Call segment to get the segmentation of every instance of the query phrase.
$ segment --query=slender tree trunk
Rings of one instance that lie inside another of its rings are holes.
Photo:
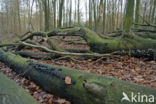
[[[54,0],[52,1],[53,5],[53,9],[54,19],[54,28],[56,28],[56,0]]]
[[[92,0],[89,0],[89,28],[92,29]]]
[[[72,0],[70,0],[70,5],[69,18],[69,26],[73,25],[72,24]]]
[[[126,3],[126,12],[124,20],[124,26],[123,27],[124,35],[129,36],[130,34],[133,21],[134,9],[134,0],[127,0]]]
[[[145,1],[144,9],[143,16],[143,24],[145,21],[146,17],[147,5],[147,1]]]
[[[100,0],[99,11],[98,21],[98,25],[97,29],[98,27],[98,32],[102,32],[101,31],[102,27],[101,29],[102,22],[103,10],[104,10],[103,7],[103,0]]]
[[[152,14],[152,18],[153,24],[156,22],[155,18],[156,6],[156,0],[154,0],[154,5]]]
[[[20,34],[21,32],[21,23],[20,10],[20,2],[21,1],[17,0],[17,7],[18,17],[19,29]]]
[[[58,27],[61,28],[62,24],[62,18],[63,10],[64,0],[61,0],[59,4],[59,20]]]
[[[49,0],[43,0],[44,9],[44,13],[45,25],[45,31],[49,31],[49,25],[50,11],[49,4]]]
[[[94,30],[97,31],[97,18],[96,5],[96,1],[94,0],[92,0],[93,4],[94,12]]]
[[[150,0],[150,8],[149,12],[150,10],[148,17],[149,24],[151,21],[151,17],[153,4],[154,3],[153,0]]]
[[[108,1],[104,0],[104,4],[103,13],[103,33],[105,33],[105,29],[106,21],[106,2]]]
[[[135,23],[139,23],[139,19],[140,11],[140,0],[136,0],[136,4],[135,17]],[[136,27],[138,27],[137,25]]]
[[[77,8],[78,20],[78,24],[80,27],[80,0],[78,0]]]

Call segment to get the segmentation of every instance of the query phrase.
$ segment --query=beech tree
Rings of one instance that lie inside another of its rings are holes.
[[[125,15],[123,28],[124,34],[125,35],[127,36],[132,34],[129,33],[131,32],[131,28],[133,23],[134,9],[134,0],[127,0],[126,2],[126,6]]]

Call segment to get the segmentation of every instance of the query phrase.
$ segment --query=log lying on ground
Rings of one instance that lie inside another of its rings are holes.
[[[119,52],[118,54],[124,56],[122,55],[126,55],[130,54],[130,56],[138,58],[143,58],[147,60],[156,60],[156,47],[155,45],[155,50],[151,49],[143,50],[138,50],[140,49],[136,50],[124,51],[124,50]]]
[[[45,90],[51,93],[58,95],[63,98],[65,98],[69,100],[74,104],[131,104],[131,102],[125,101],[121,102],[123,92],[125,92],[129,97],[132,91],[135,94],[139,93],[149,95],[154,95],[156,100],[156,90],[148,87],[143,86],[130,83],[116,79],[112,78],[113,77],[102,76],[85,72],[80,71],[67,68],[63,67],[58,67],[46,64],[41,63],[26,59],[8,52],[3,52],[5,51],[0,50],[0,61],[4,62],[7,65],[12,69],[18,73],[23,75],[28,78],[29,78],[36,83]],[[146,104],[150,104],[148,101]]]
[[[148,33],[144,32],[146,33],[136,33],[137,35],[143,38],[147,38],[156,39],[156,32],[154,33],[150,33],[146,32]]]
[[[96,57],[94,58],[99,57],[110,57],[114,54],[117,52],[114,52],[109,54],[105,54],[91,53],[77,53],[63,52],[52,50],[44,46],[40,45],[35,45],[24,42],[20,42],[20,44],[34,48],[36,48],[40,50],[42,50],[49,53],[53,54],[54,57],[55,55],[58,56],[65,56],[63,55],[72,56],[89,57]],[[115,58],[115,55],[114,56]]]
[[[147,27],[151,27],[156,28],[156,25],[150,24],[151,23],[143,24],[134,23],[134,25],[142,26]]]
[[[156,40],[150,40],[142,38],[137,36],[133,36],[132,38],[130,37],[126,37],[110,39],[104,39],[99,36],[99,35],[92,31],[86,28],[75,28],[71,29],[67,29],[55,31],[55,35],[54,32],[49,33],[48,36],[52,36],[56,35],[63,36],[79,36],[86,40],[87,44],[90,46],[91,50],[91,51],[100,53],[104,53],[116,51],[121,50],[138,49],[142,49],[153,48],[153,45],[156,45]]]
[[[156,33],[156,30],[152,30],[144,29],[133,29],[134,32],[143,32],[152,33]]]
[[[60,47],[56,44],[52,41],[54,40],[48,39],[47,38],[47,42],[51,49],[62,52],[65,51],[64,49]]]
[[[62,40],[69,44],[82,45],[87,45],[87,43],[85,42],[79,41],[67,40]]]
[[[87,43],[90,47],[91,51],[99,53],[105,53],[117,51],[121,50],[138,49],[142,49],[153,48],[153,44],[154,45],[156,44],[156,40],[152,40],[142,38],[137,36],[129,37],[120,37],[109,39],[105,39],[101,38],[98,34],[86,28],[82,28],[77,27],[77,28],[62,29],[58,29],[48,33],[47,34],[48,37],[55,36],[79,36],[83,38]],[[42,32],[38,32],[39,35],[41,36],[45,36],[45,33],[42,34]],[[31,35],[34,36],[38,33],[35,33]]]
[[[39,104],[32,96],[27,93],[29,92],[27,92],[22,88],[15,83],[15,82],[9,79],[4,75],[1,73],[0,74],[0,104]]]
[[[53,55],[49,53],[37,53],[25,51],[18,51],[14,53],[23,57],[27,57],[35,59],[51,59],[55,56],[51,56]]]

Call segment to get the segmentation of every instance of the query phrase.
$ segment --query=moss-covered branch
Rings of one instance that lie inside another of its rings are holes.
[[[59,67],[46,64],[40,63],[17,56],[8,52],[3,52],[5,51],[0,50],[0,61],[4,62],[5,64],[9,66],[15,71],[20,74],[23,73],[25,77],[29,78],[40,86],[45,90],[51,93],[57,94],[58,95],[69,100],[74,104],[132,104],[129,102],[125,101],[121,102],[122,97],[123,97],[122,93],[125,92],[129,97],[131,92],[132,92],[136,94],[139,93],[148,95],[152,95],[156,96],[156,90],[151,88],[134,84],[123,81],[109,77],[105,76],[102,76],[85,72],[80,71],[67,68],[63,67]],[[65,78],[71,79],[71,82],[66,83]],[[146,104],[151,104],[147,102]]]
[[[117,51],[122,50],[139,49],[144,49],[153,48],[153,45],[156,45],[156,40],[148,39],[143,38],[138,36],[132,35],[132,37],[118,37],[105,39],[99,36],[98,34],[91,30],[87,28],[83,28],[77,27],[75,28],[63,29],[59,29],[53,30],[53,31],[48,33],[38,32],[34,32],[25,38],[21,40],[23,40],[23,41],[34,37],[35,36],[40,36],[44,37],[49,36],[47,37],[56,36],[79,36],[83,38],[86,42],[88,46],[90,46],[91,51],[98,53],[105,53]],[[48,43],[49,43],[52,49],[59,51],[64,51],[63,49],[58,46],[53,42],[49,39],[48,38]]]
[[[82,56],[87,57],[110,57],[114,54],[116,53],[116,52],[109,54],[105,54],[91,53],[77,53],[63,52],[52,50],[44,46],[40,45],[35,45],[24,42],[21,42],[22,45],[29,46],[30,47],[39,49],[49,53],[53,54],[57,56],[57,55],[61,56],[65,55],[70,56],[80,56],[84,57]]]
[[[156,44],[156,40],[152,40],[151,38],[151,40],[142,38],[138,36],[128,37],[121,37],[109,39],[105,39],[101,38],[98,34],[86,28],[71,28],[69,29],[64,29],[56,30],[52,32],[48,33],[48,36],[79,36],[86,40],[87,44],[90,46],[91,50],[91,51],[100,53],[104,53],[116,51],[122,50],[139,49],[144,49],[153,48],[153,44],[154,45]]]
[[[35,59],[53,59],[51,58],[55,57],[57,56],[52,56],[52,54],[48,53],[37,53],[25,51],[18,51],[14,53],[23,57],[27,57]]]

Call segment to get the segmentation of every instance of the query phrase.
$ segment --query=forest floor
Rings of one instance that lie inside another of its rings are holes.
[[[39,62],[47,63],[52,65],[68,67],[68,68],[72,68],[75,70],[81,70],[97,74],[104,75],[116,78],[122,80],[130,82],[148,86],[152,88],[156,88],[156,62],[154,61],[144,61],[146,60],[127,56],[122,56],[119,58],[103,58],[96,60],[92,60],[90,59],[86,60],[82,60],[76,61],[78,60],[68,60],[64,59],[56,60],[36,60]],[[0,71],[7,75],[9,78],[13,79],[17,83],[24,88],[38,101],[42,104],[70,104],[70,102],[69,102],[64,99],[59,98],[59,97],[48,93],[39,88],[36,84],[20,76],[14,72],[2,63],[0,63]],[[85,49],[87,50],[90,48],[86,45],[80,45],[70,44],[70,45],[65,42],[61,42],[63,41],[59,42],[58,42],[60,46],[66,49],[77,49],[81,50]],[[37,53],[43,53],[36,49],[27,49],[27,51],[29,51]],[[67,40],[69,39],[70,40],[71,38],[74,39],[74,37],[68,37]],[[56,38],[57,37],[53,38],[56,39]]]

